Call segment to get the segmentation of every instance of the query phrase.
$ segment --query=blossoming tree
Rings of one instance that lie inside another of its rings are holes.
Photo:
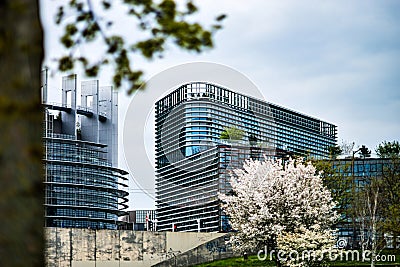
[[[335,249],[334,250],[335,238],[331,229],[321,230],[318,225],[313,225],[310,230],[303,227],[298,228],[294,233],[286,232],[281,233],[277,238],[277,247],[279,251],[278,258],[283,265],[293,267],[303,267],[320,266],[324,263],[338,259],[339,255],[339,251]]]
[[[243,169],[234,170],[231,179],[232,193],[227,195],[220,195],[224,211],[229,216],[231,227],[236,231],[231,237],[230,242],[235,250],[254,252],[267,246],[274,250],[279,249],[277,242],[278,237],[308,229],[314,231],[320,231],[323,236],[338,217],[333,209],[335,205],[332,199],[330,191],[323,186],[322,180],[312,165],[298,160],[278,161],[265,159],[264,161],[256,161],[250,160],[244,163]]]

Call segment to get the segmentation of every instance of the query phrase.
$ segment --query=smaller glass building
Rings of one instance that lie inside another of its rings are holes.
[[[125,225],[120,225],[119,229],[129,230],[142,231],[156,231],[157,223],[156,215],[155,210],[131,210],[133,211],[128,211],[128,215],[124,216],[121,220],[125,222]]]
[[[378,180],[389,177],[395,173],[400,173],[400,164],[399,160],[395,160],[388,158],[353,158],[350,156],[344,159],[331,160],[333,168],[340,170],[341,174],[351,179],[351,184],[348,185],[354,187],[347,190],[356,190],[356,192],[361,189],[366,185],[370,184],[371,180],[377,179]],[[362,232],[362,227],[361,222],[357,220],[353,221],[353,219],[350,215],[352,212],[347,216],[343,216],[340,221],[336,226],[338,230],[337,234],[339,239],[345,240],[348,248],[355,249],[361,249],[361,237],[363,234],[367,237],[367,234]],[[386,247],[393,248],[393,236],[389,237],[385,234]],[[351,201],[348,202],[348,207],[342,207],[342,208],[351,210]],[[400,247],[400,235],[399,237],[397,246]],[[355,216],[360,216],[360,214],[356,214]]]

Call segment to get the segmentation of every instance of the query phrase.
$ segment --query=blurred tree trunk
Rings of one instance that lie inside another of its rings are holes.
[[[0,7],[0,190],[0,266],[43,266],[43,198],[42,179],[43,175],[42,158],[42,111],[40,103],[40,72],[43,55],[43,35],[39,17],[39,2],[35,0],[0,0]]]

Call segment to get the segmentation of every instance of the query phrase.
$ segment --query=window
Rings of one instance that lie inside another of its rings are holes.
[[[67,91],[66,94],[66,102],[67,106],[71,106],[72,98],[72,91],[70,90],[71,91]]]
[[[92,107],[93,105],[93,97],[92,95],[88,95],[87,97],[86,95],[86,107]]]

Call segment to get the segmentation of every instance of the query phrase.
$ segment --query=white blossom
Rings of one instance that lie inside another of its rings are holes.
[[[294,160],[289,160],[285,162],[266,159],[263,161],[256,161],[252,160],[246,161],[242,169],[235,170],[231,178],[232,194],[219,196],[222,201],[224,210],[229,217],[231,226],[236,232],[230,240],[234,248],[240,250],[255,251],[269,243],[276,243],[276,238],[283,233],[293,233],[299,229],[309,229],[313,227],[314,231],[327,231],[338,217],[333,210],[335,204],[332,200],[330,191],[324,187],[321,179],[312,165]]]
[[[321,230],[318,224],[308,229],[303,227],[296,229],[293,233],[283,232],[277,237],[277,247],[284,257],[280,259],[283,266],[320,266],[321,264],[330,260],[334,260],[337,255],[338,251],[334,249],[335,239],[334,232],[331,230]]]

